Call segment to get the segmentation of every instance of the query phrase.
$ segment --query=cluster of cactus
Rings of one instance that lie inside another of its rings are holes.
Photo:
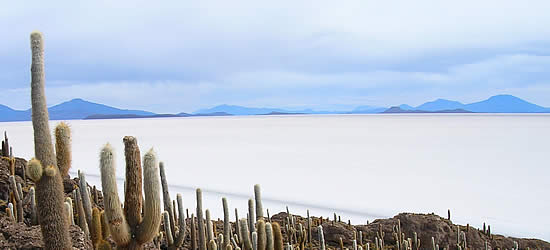
[[[166,176],[163,161],[159,163],[160,170],[161,184],[163,195],[163,202],[164,206],[163,219],[164,233],[168,245],[168,249],[176,249],[182,246],[185,239],[185,215],[183,211],[183,202],[181,194],[177,194],[177,212],[174,203],[170,198]],[[175,223],[177,220],[178,224]]]
[[[11,146],[10,148],[9,142],[6,131],[4,131],[4,138],[2,141],[1,149],[0,154],[1,157],[12,158],[13,158],[13,150]]]
[[[405,233],[402,232],[400,219],[397,219],[397,224],[393,226],[392,230],[392,234],[395,240],[396,244],[396,249],[399,250],[419,250],[420,248],[421,243],[419,238],[418,237],[416,232],[413,233],[413,238],[407,238],[405,237]]]
[[[100,155],[100,162],[101,178],[107,222],[112,238],[116,244],[118,249],[142,249],[144,244],[152,241],[158,234],[161,218],[160,199],[159,168],[155,152],[151,149],[143,156],[143,185],[142,182],[142,169],[140,152],[135,138],[127,135],[123,140],[125,148],[126,172],[125,192],[124,207],[120,202],[118,194],[115,171],[114,151],[110,144],[106,144],[102,149]],[[143,196],[143,190],[145,194],[145,199]]]

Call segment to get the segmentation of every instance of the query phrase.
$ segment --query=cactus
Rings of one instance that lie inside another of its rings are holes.
[[[261,199],[261,194],[260,185],[258,184],[257,183],[254,187],[255,200],[256,210],[256,218],[257,220],[264,219],[262,202]]]
[[[274,240],[273,229],[271,223],[267,222],[265,226],[266,238],[266,250],[274,250]]]
[[[216,240],[211,239],[208,243],[207,249],[210,250],[217,250],[217,245],[215,241]]]
[[[248,211],[249,209],[248,223],[249,231],[250,233],[255,232],[255,228],[256,220],[254,206],[254,200],[250,199],[248,201]]]
[[[111,245],[107,242],[103,236],[106,234],[102,231],[105,227],[103,222],[103,213],[97,208],[93,208],[92,212],[91,231],[91,237],[92,243],[95,249],[100,249],[104,250],[107,249],[111,249]]]
[[[14,207],[12,203],[8,203],[8,207],[6,209],[6,213],[15,223],[16,219],[15,216],[13,210],[14,212]]]
[[[177,194],[178,219],[176,218],[175,205],[170,202],[170,198],[168,186],[164,168],[164,163],[160,161],[159,166],[160,172],[161,184],[163,196],[164,209],[167,215],[163,215],[164,217],[168,216],[168,225],[166,225],[166,218],[164,218],[166,239],[171,239],[168,245],[169,249],[176,249],[182,246],[185,238],[185,220],[183,206],[183,202],[181,194]],[[178,222],[178,228],[176,228],[175,220],[179,221]]]
[[[220,247],[224,250],[226,250],[228,246],[229,244],[230,246],[230,236],[231,234],[230,229],[231,231],[230,224],[230,219],[229,210],[227,202],[227,200],[224,196],[222,199],[223,210],[224,214],[224,221],[223,234],[224,238],[223,245]]]
[[[57,165],[63,178],[68,178],[68,172],[71,165],[72,155],[71,150],[71,134],[69,126],[66,123],[62,122],[56,126],[55,131],[55,141],[56,139],[55,148]]]
[[[246,219],[242,219],[238,222],[240,223],[240,228],[242,237],[242,241],[241,243],[244,250],[252,250],[252,244],[247,224],[248,224],[247,220]]]
[[[321,225],[319,225],[318,228],[318,237],[320,248],[318,249],[323,250],[325,250],[326,249],[324,237],[323,233],[323,229]]]
[[[81,198],[82,205],[84,213],[84,214],[81,215],[84,216],[89,227],[93,226],[92,225],[92,208],[90,194],[88,191],[88,188],[84,172],[78,171],[79,181],[79,187]],[[92,229],[90,227],[89,230],[91,233]]]
[[[77,189],[75,189],[76,194],[75,195],[75,203],[77,211],[78,217],[78,226],[82,229],[85,234],[85,235],[89,236],[90,231],[89,228],[86,218],[80,191],[78,187]]]
[[[214,238],[213,224],[212,223],[209,209],[207,209],[205,210],[206,218],[205,222],[206,226],[206,232],[207,240],[209,243],[211,239],[212,241]]]
[[[165,163],[161,162],[159,164],[162,191],[163,197],[164,211],[167,211],[169,215],[170,223],[170,227],[173,228],[175,227],[175,223],[173,211],[174,211],[171,202],[170,194],[169,193],[167,181],[165,173],[164,164]]]
[[[159,180],[158,165],[155,152],[151,149],[146,154],[143,158],[143,167],[145,199],[143,199],[142,192],[142,182],[140,156],[139,149],[137,145],[137,141],[134,137],[126,136],[124,138],[126,162],[126,187],[124,206],[124,212],[119,199],[116,181],[114,158],[114,153],[112,147],[108,144],[103,147],[100,154],[100,164],[102,187],[104,195],[105,212],[112,237],[117,245],[117,249],[142,249],[144,243],[151,242],[157,234],[159,229],[161,217],[160,206],[160,185]],[[142,209],[142,201],[144,200],[145,205]],[[141,217],[143,209],[143,218]]]
[[[266,234],[266,230],[265,226],[266,224],[263,219],[258,220],[257,225],[257,229],[258,239],[257,246],[258,250],[265,250],[266,248],[266,243],[267,239]]]
[[[195,217],[193,213],[191,216],[191,248],[192,250],[196,250],[197,246],[196,245],[196,234]]]
[[[252,249],[254,250],[258,250],[258,236],[257,232],[252,232],[251,236],[252,240]]]
[[[31,165],[36,168],[36,162],[40,168],[44,167],[43,175],[38,175],[38,170],[34,169],[33,176],[42,178],[36,178],[35,183],[38,208],[38,212],[45,249],[72,249],[72,245],[68,230],[68,223],[64,207],[64,196],[62,178],[59,172],[53,146],[48,122],[49,118],[46,101],[45,92],[44,59],[44,45],[42,34],[37,31],[33,31],[30,36],[32,53],[31,76],[31,84],[32,120],[34,135],[35,158],[39,160]]]
[[[22,193],[16,182],[15,177],[14,175],[10,175],[9,178],[10,187],[11,191],[12,199],[13,197],[12,202],[15,206],[15,211],[12,210],[16,216],[16,221],[19,222],[23,222],[23,210]]]
[[[274,250],[283,250],[283,238],[280,225],[276,222],[273,222],[272,225],[274,237],[273,236],[274,244]]]
[[[32,186],[29,190],[30,202],[31,218],[31,225],[36,225],[38,224],[38,220],[36,206],[35,188],[33,187]]]
[[[197,214],[198,234],[199,246],[199,250],[207,250],[204,220],[203,216],[202,201],[202,193],[201,189],[196,189],[196,198],[197,206],[196,210]]]
[[[237,234],[237,237],[235,237],[236,239],[239,243],[243,241],[242,238],[240,226],[238,212],[237,208],[235,208],[235,219],[236,217],[235,226]],[[236,245],[235,247],[237,247]]]

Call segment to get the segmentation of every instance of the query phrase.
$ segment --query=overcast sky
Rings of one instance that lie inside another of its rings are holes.
[[[188,112],[221,104],[269,107],[329,109],[350,109],[360,105],[387,106],[405,103],[415,106],[441,97],[467,103],[481,100],[497,94],[511,94],[544,106],[550,105],[550,1],[463,0],[459,1],[394,0],[360,1],[237,1],[90,1],[84,4],[71,1],[8,1],[0,9],[0,103],[18,109],[30,108],[30,32],[37,29],[44,32],[47,94],[50,106],[76,97],[113,106],[159,112]]]

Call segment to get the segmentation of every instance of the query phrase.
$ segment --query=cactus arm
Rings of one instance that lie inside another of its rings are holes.
[[[126,168],[126,187],[132,187],[125,190],[124,210],[128,223],[131,228],[135,228],[141,221],[142,203],[143,199],[142,192],[142,171],[140,153],[136,138],[131,136],[125,136],[123,139],[124,144]]]
[[[60,171],[62,179],[66,177],[71,166],[71,135],[69,126],[66,123],[62,122],[56,126],[55,131],[55,145],[57,165]]]
[[[139,225],[136,232],[136,241],[141,244],[149,242],[158,234],[161,218],[160,195],[160,187],[158,163],[155,152],[151,149],[145,154],[143,167],[144,175],[144,186],[145,196],[143,220]]]
[[[104,199],[105,213],[112,237],[118,246],[125,246],[130,242],[131,238],[130,229],[123,212],[119,198],[116,182],[114,158],[114,153],[112,147],[108,144],[101,150],[100,157],[100,165],[101,179]]]

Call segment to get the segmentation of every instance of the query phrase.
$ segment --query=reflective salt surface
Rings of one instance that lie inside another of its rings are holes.
[[[362,224],[369,220],[393,216],[400,212],[434,213],[445,216],[451,208],[453,222],[480,227],[486,221],[495,233],[524,237],[534,237],[550,240],[549,158],[550,148],[550,115],[538,114],[529,115],[443,114],[433,115],[416,114],[412,115],[350,115],[211,117],[69,121],[73,131],[73,174],[79,168],[87,174],[89,183],[99,185],[99,149],[109,141],[117,151],[117,176],[124,177],[123,135],[137,136],[142,153],[154,146],[160,160],[164,160],[173,200],[176,192],[183,193],[185,207],[194,212],[195,197],[194,188],[199,187],[203,189],[205,207],[210,208],[214,218],[222,217],[221,197],[228,197],[230,208],[238,208],[240,217],[246,216],[247,199],[253,196],[253,184],[261,184],[265,207],[272,213],[283,211],[287,204],[292,213],[304,214],[308,207],[313,215],[332,216],[333,211],[356,224]],[[30,122],[0,123],[0,130],[7,130],[15,155],[29,159],[33,154],[32,126]],[[118,183],[122,193],[123,178]]]

